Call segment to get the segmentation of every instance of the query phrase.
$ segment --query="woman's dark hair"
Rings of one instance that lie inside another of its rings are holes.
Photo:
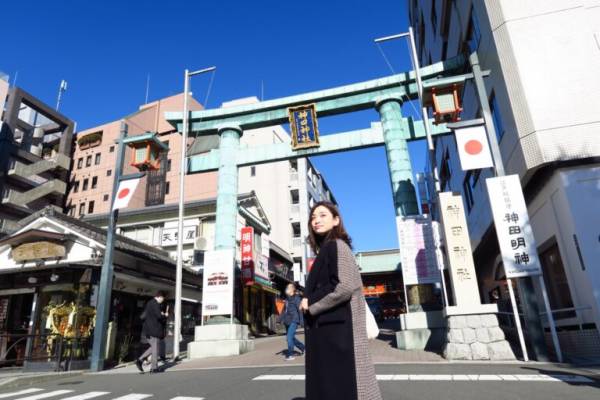
[[[321,201],[314,204],[311,208],[308,220],[309,244],[314,253],[317,253],[324,243],[331,240],[341,239],[351,247],[352,247],[352,240],[346,231],[344,227],[343,221],[336,205],[330,202],[325,201]],[[321,206],[326,208],[331,212],[333,216],[339,218],[339,224],[331,229],[326,235],[319,235],[315,233],[312,227],[312,216],[315,210]]]

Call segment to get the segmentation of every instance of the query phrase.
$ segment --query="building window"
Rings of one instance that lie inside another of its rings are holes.
[[[301,230],[300,223],[296,222],[294,223],[292,223],[293,237],[296,238],[300,238],[301,236]]]
[[[89,181],[87,178],[83,180],[83,182],[82,191],[86,191],[88,188]]]
[[[103,199],[103,201],[107,201],[109,200],[109,196],[108,194],[104,194]]]
[[[471,8],[471,14],[466,38],[469,49],[471,53],[478,50],[481,40],[481,32],[479,22],[473,6]]]
[[[291,204],[299,204],[299,190],[297,189],[295,189],[290,191],[291,199]]]
[[[76,193],[79,191],[79,181],[75,181],[73,184],[73,192]]]
[[[169,159],[167,161],[167,172],[170,172],[171,171],[172,161],[173,160]]]
[[[80,169],[83,167],[83,158],[79,158],[77,164],[77,168]]]
[[[85,203],[80,203],[79,208],[79,216],[83,216],[85,212]]]
[[[109,148],[109,152],[112,153],[114,152],[115,148],[114,144],[113,146],[110,146]]]
[[[540,260],[543,272],[543,276],[547,289],[551,309],[555,309],[573,308],[573,304],[568,281],[564,268],[558,246],[555,241],[551,246],[544,251],[540,251]],[[556,319],[574,318],[576,315],[574,311],[567,311],[553,314]]]
[[[498,141],[502,141],[501,140],[505,132],[497,101],[495,97],[495,93],[493,91],[490,97],[489,102],[490,111],[492,115],[493,123]]]
[[[170,192],[170,182],[166,182],[165,187],[165,194],[169,194]]]
[[[450,190],[450,182],[452,174],[450,163],[449,154],[448,150],[446,150],[443,157],[440,170],[440,184],[442,191]]]
[[[481,170],[471,170],[466,173],[465,178],[463,182],[463,187],[464,197],[467,208],[469,214],[474,205],[474,195],[473,195],[475,187],[476,186],[480,176]]]
[[[433,29],[434,37],[437,33],[437,17],[436,4],[436,0],[432,0],[431,3],[432,3],[430,13],[430,21]]]
[[[92,214],[94,211],[94,206],[95,202],[94,201],[90,201],[88,204],[88,214]]]
[[[106,176],[111,176],[112,174],[112,170],[110,169],[109,168],[106,172]]]
[[[87,155],[86,162],[86,167],[88,167],[92,165],[92,157],[90,154],[88,157]]]
[[[425,37],[425,31],[424,18],[422,12],[420,15],[420,21],[417,34],[418,38],[418,48],[419,58],[421,62],[422,63],[423,63],[423,59],[422,54],[424,49]]]
[[[101,153],[97,153],[95,156],[95,165],[99,165],[101,160]]]
[[[250,174],[252,177],[256,176],[256,168],[255,166],[251,166],[250,169]]]
[[[91,189],[95,189],[97,186],[98,180],[97,176],[94,176],[92,179],[91,185]]]

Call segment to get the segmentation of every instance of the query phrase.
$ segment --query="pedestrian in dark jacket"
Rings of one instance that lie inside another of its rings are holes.
[[[317,256],[307,278],[304,296],[300,308],[305,311],[306,326],[305,330],[307,355],[305,364],[306,372],[306,400],[329,400],[333,399],[354,400],[381,400],[382,396],[377,382],[373,364],[369,351],[366,324],[366,304],[362,290],[362,280],[350,246],[351,240],[344,228],[338,209],[334,204],[327,202],[319,202],[314,205],[309,216],[309,238],[311,247]]]
[[[298,340],[295,336],[298,327],[304,325],[303,313],[300,309],[301,298],[296,293],[296,289],[294,284],[288,284],[286,288],[286,297],[284,308],[279,321],[284,324],[286,328],[286,335],[288,348],[287,349],[285,361],[290,361],[294,359],[294,348],[296,347],[300,350],[301,354],[304,354],[305,347],[303,343]]]
[[[162,311],[161,306],[165,299],[165,292],[159,291],[154,298],[148,301],[143,312],[143,322],[142,333],[150,346],[136,361],[136,366],[143,373],[143,360],[152,355],[151,362],[151,373],[163,372],[158,368],[159,348],[159,344],[165,335],[165,325],[167,313]]]

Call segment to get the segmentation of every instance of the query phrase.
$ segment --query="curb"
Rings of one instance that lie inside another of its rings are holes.
[[[38,383],[43,383],[54,380],[59,379],[83,375],[83,371],[74,371],[70,372],[44,373],[33,375],[22,376],[18,376],[10,378],[0,379],[0,389],[10,388],[14,388],[19,386],[32,385]]]

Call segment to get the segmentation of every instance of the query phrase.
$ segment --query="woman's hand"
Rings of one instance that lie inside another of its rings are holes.
[[[307,298],[303,298],[301,301],[300,305],[300,309],[305,312],[308,312],[309,307],[308,304],[308,300]]]

